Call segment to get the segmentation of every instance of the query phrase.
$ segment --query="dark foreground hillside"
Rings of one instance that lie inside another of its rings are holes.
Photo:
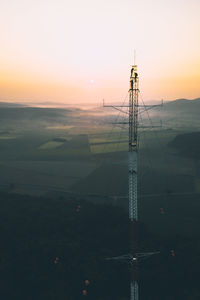
[[[6,300],[16,299],[25,300],[75,300],[79,299],[114,300],[128,300],[129,291],[127,266],[106,261],[105,258],[128,253],[128,227],[127,216],[122,209],[110,206],[95,205],[82,200],[81,204],[74,198],[67,199],[63,198],[55,199],[41,198],[11,194],[0,193],[0,235],[1,239],[0,256],[0,298]],[[147,251],[160,250],[160,254],[141,263],[140,279],[141,299],[150,300],[195,300],[200,299],[199,277],[200,273],[200,240],[199,236],[191,239],[173,235],[164,238],[149,233],[141,223],[140,230],[140,243],[142,252]],[[88,292],[86,296],[81,293],[85,288]],[[86,287],[84,281],[89,280],[90,284]],[[172,248],[175,252],[175,256],[170,255]]]

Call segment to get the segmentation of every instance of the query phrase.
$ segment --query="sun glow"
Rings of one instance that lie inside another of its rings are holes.
[[[200,37],[199,33],[200,21],[198,13],[200,9],[200,2],[196,0],[187,1],[183,0],[155,0],[128,1],[113,0],[107,1],[103,0],[67,1],[62,0],[26,1],[2,0],[1,4],[0,19],[1,66],[0,75],[1,80],[0,84],[1,90],[0,97],[2,101],[6,99],[11,101],[31,99],[36,102],[43,100],[63,102],[97,102],[103,98],[120,100],[128,89],[130,66],[133,62],[133,50],[137,50],[136,62],[140,76],[141,86],[145,99],[158,99],[162,98],[171,99],[182,97],[194,98],[200,96],[200,76],[199,72],[200,50]]]

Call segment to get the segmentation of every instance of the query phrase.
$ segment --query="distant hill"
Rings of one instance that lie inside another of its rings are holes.
[[[39,121],[39,123],[59,123],[66,122],[66,116],[70,110],[53,108],[45,108],[31,107],[21,106],[17,104],[9,105],[2,103],[0,105],[0,116],[1,124],[16,124],[20,122],[21,125],[24,121],[25,122],[30,125],[34,123],[34,125],[37,125]]]
[[[179,99],[172,101],[164,102],[163,106],[150,111],[150,116],[159,122],[161,118],[163,122],[163,126],[165,126],[173,128],[179,127],[184,128],[199,128],[200,124],[199,111],[200,113],[200,98],[197,98],[192,100],[184,99]],[[159,120],[155,119],[159,118]]]
[[[89,108],[86,110],[82,110],[79,108],[70,108],[36,107],[18,103],[0,102],[0,119],[1,125],[5,122],[13,124],[16,122],[20,122],[20,123],[28,121],[28,123],[32,122],[36,126],[36,122],[49,123],[66,123],[66,120],[71,123],[71,120],[88,122],[88,120],[92,120],[98,123],[102,124],[102,120],[107,123],[115,121],[116,116],[113,112],[113,109],[109,110],[98,107]],[[160,120],[162,120],[163,127],[172,128],[189,128],[193,131],[200,127],[200,120],[199,116],[200,108],[200,97],[192,100],[184,99],[177,99],[173,101],[165,102],[163,106],[148,111],[148,115],[144,113],[142,116],[145,122],[144,125],[149,125],[149,115],[153,120],[154,125],[160,125]]]
[[[142,125],[149,125],[149,115],[153,121],[154,125],[160,125],[160,120],[164,121],[163,122],[163,126],[165,125],[172,128],[177,126],[178,127],[200,127],[200,120],[199,116],[200,108],[200,98],[190,100],[183,98],[171,101],[164,102],[163,106],[159,106],[160,103],[154,101],[149,104],[152,105],[159,105],[153,109],[149,109],[147,106],[148,115],[142,107],[142,119],[146,122]],[[112,107],[103,108],[99,106],[91,109],[91,112],[95,113],[99,113],[99,117],[102,113],[105,122],[115,122],[116,116],[119,112],[115,111]],[[148,107],[148,103],[144,103],[147,105]],[[117,105],[117,103],[114,104]]]
[[[6,108],[10,108],[23,107],[27,107],[27,105],[25,104],[16,103],[6,102],[0,102],[0,108],[3,108],[1,107]]]
[[[176,110],[181,111],[186,113],[197,112],[197,111],[195,110],[200,109],[200,98],[197,98],[192,100],[184,99],[176,99],[178,100],[171,101],[164,103],[164,110],[169,111]]]
[[[157,105],[160,110],[164,112],[168,112],[183,111],[187,112],[187,113],[195,110],[195,108],[200,108],[200,98],[190,99],[181,98],[179,99],[171,100],[169,101],[167,100],[163,102],[163,105],[161,105],[161,102],[156,101],[152,101],[148,103],[145,103],[146,106],[150,105],[155,106]]]

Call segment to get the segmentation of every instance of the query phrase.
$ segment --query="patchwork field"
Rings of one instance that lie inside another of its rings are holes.
[[[120,298],[118,286],[129,293],[127,266],[108,262],[104,258],[128,253],[128,157],[127,153],[128,143],[128,131],[120,128],[107,125],[104,119],[99,117],[98,113],[86,113],[80,110],[28,109],[9,111],[9,119],[5,111],[1,110],[0,153],[1,242],[1,289],[6,291],[1,299],[27,299],[27,294],[34,299],[45,298],[49,299],[80,298],[85,278],[90,280],[88,299],[115,299]],[[148,300],[152,293],[155,299],[185,299],[199,299],[199,228],[200,224],[199,213],[200,208],[199,193],[200,164],[198,156],[189,156],[191,151],[180,154],[183,145],[190,145],[184,137],[179,148],[169,146],[176,136],[183,131],[166,127],[161,129],[140,129],[139,135],[138,176],[140,252],[159,251],[159,255],[155,255],[141,264],[141,283],[144,288],[141,297]],[[197,138],[192,135],[194,148],[199,152]],[[187,124],[187,120],[181,115],[181,123]],[[171,124],[178,122],[174,111],[174,120]],[[113,115],[106,121],[114,121]],[[173,286],[178,286],[175,294]],[[198,120],[200,114],[196,108]],[[172,248],[176,256],[171,255]],[[112,290],[115,294],[106,293]],[[35,195],[31,197],[23,194]],[[119,300],[127,298],[123,296]]]
[[[103,117],[88,115],[80,111],[75,111],[68,113],[60,111],[55,111],[56,119],[50,120],[45,114],[45,122],[41,123],[33,120],[29,122],[25,121],[19,122],[20,118],[18,118],[17,126],[13,126],[14,123],[5,123],[5,127],[1,129],[0,136],[0,155],[2,171],[0,178],[0,184],[7,184],[16,190],[28,190],[28,185],[31,191],[31,185],[35,184],[34,190],[36,186],[42,191],[43,187],[56,187],[59,189],[72,189],[74,192],[79,191],[87,194],[94,193],[105,195],[125,195],[127,192],[127,168],[128,132],[127,128],[121,128],[112,124],[108,125],[109,117],[103,123]],[[160,191],[169,190],[180,190],[181,182],[187,182],[188,190],[192,191],[195,178],[194,162],[190,159],[177,155],[177,151],[169,147],[168,143],[173,140],[175,136],[181,132],[180,129],[173,130],[168,128],[158,129],[140,129],[139,134],[139,175],[142,180],[140,185],[142,188],[142,193],[153,192],[154,188]],[[114,121],[113,115],[110,120]],[[61,113],[61,117],[57,116]]]
[[[93,154],[106,153],[110,152],[110,153],[119,151],[121,152],[126,151],[128,150],[128,146],[127,142],[112,142],[108,143],[104,143],[90,144],[90,149]]]
[[[44,149],[45,150],[58,148],[60,146],[64,144],[64,142],[62,142],[50,141],[40,146],[39,149]]]

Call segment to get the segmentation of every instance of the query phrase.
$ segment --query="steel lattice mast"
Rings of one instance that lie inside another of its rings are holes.
[[[129,98],[129,147],[128,160],[129,182],[129,209],[130,231],[130,252],[132,259],[131,269],[130,292],[130,300],[139,300],[138,285],[138,259],[137,254],[138,250],[137,234],[138,209],[137,188],[137,170],[138,148],[138,106],[139,80],[137,70],[137,66],[133,64],[131,71],[130,81]]]
[[[137,71],[137,65],[133,65],[131,69],[130,83],[129,96],[129,102],[128,106],[122,105],[104,105],[104,107],[111,107],[116,109],[122,112],[121,108],[128,107],[130,112],[128,112],[129,118],[128,122],[117,123],[120,124],[129,124],[129,150],[128,155],[129,189],[128,193],[129,205],[129,211],[130,233],[130,251],[128,254],[117,256],[118,257],[107,258],[107,260],[111,260],[120,261],[128,264],[130,268],[130,300],[139,300],[138,275],[138,264],[143,258],[147,258],[153,255],[160,253],[159,251],[153,252],[139,252],[138,245],[138,237],[137,233],[138,221],[138,200],[137,189],[138,169],[137,165],[138,161],[138,119],[139,107],[138,103],[139,89],[139,79]],[[161,105],[155,105],[153,106],[148,106],[149,109],[155,107]],[[147,106],[144,106],[146,110]]]

